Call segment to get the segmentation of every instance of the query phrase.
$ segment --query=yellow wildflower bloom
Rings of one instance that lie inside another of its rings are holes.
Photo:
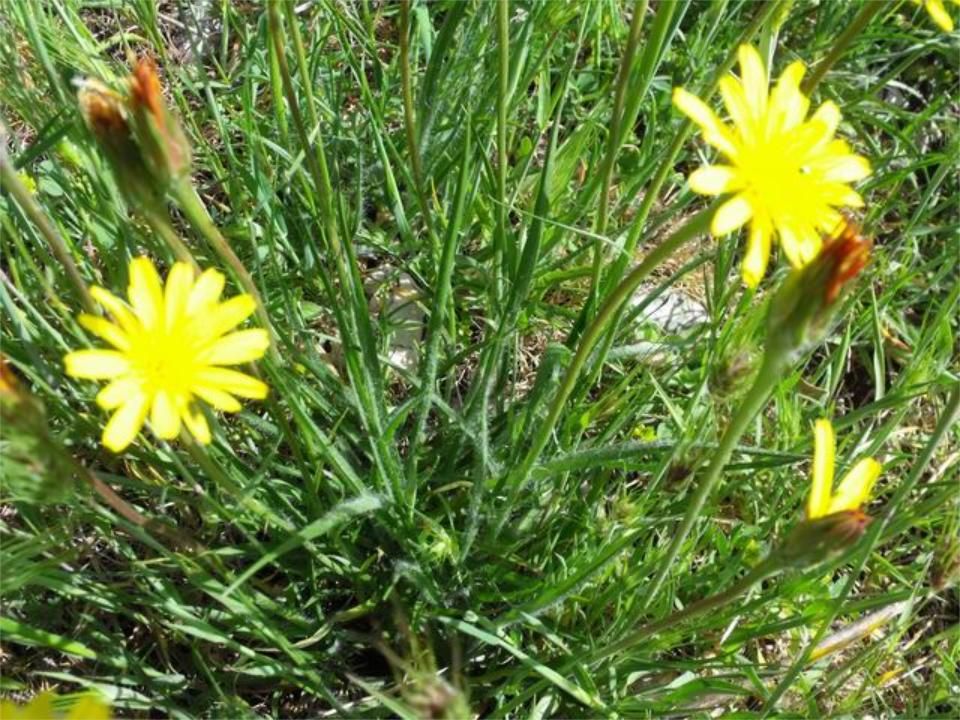
[[[861,459],[841,481],[836,491],[832,490],[834,476],[835,458],[835,436],[830,420],[822,419],[815,423],[815,446],[811,489],[807,504],[807,519],[812,520],[840,512],[859,510],[867,499],[881,471],[881,464],[872,458]]]
[[[939,27],[946,32],[952,32],[954,28],[954,22],[946,8],[944,0],[913,0],[914,4],[918,5],[922,4],[930,16]],[[950,0],[955,5],[960,6],[960,0]]]
[[[72,705],[66,713],[58,713],[54,711],[53,701],[56,696],[51,692],[45,692],[38,695],[26,705],[18,705],[8,700],[0,701],[0,720],[110,720],[111,715],[109,705],[95,695],[89,694],[85,695]]]
[[[725,124],[701,99],[681,88],[675,88],[672,102],[700,128],[704,140],[722,153],[728,164],[707,165],[694,171],[689,178],[690,188],[703,195],[732,195],[714,215],[710,232],[717,237],[724,236],[749,223],[749,237],[741,271],[746,285],[755,288],[764,274],[769,258],[772,239],[775,234],[793,267],[802,267],[819,254],[823,236],[836,228],[842,219],[838,208],[863,206],[862,197],[848,185],[864,178],[872,171],[867,159],[855,154],[844,140],[833,139],[842,115],[834,102],[824,102],[808,120],[809,99],[799,89],[806,68],[798,61],[788,66],[770,92],[767,72],[758,52],[747,44],[738,49],[741,79],[730,75],[720,80],[719,89],[732,124]]]
[[[158,439],[175,439],[182,424],[198,442],[208,443],[211,437],[209,427],[197,401],[201,400],[217,410],[234,413],[242,408],[236,397],[262,399],[267,395],[267,386],[255,377],[221,366],[240,365],[261,358],[270,343],[265,329],[247,329],[230,332],[255,311],[255,300],[247,293],[219,302],[225,282],[224,274],[209,268],[196,279],[189,263],[174,263],[163,286],[153,263],[146,257],[138,257],[130,262],[128,304],[100,286],[91,287],[91,296],[112,315],[113,322],[103,317],[84,314],[79,317],[79,324],[111,345],[114,349],[85,349],[65,355],[66,372],[73,377],[111,381],[97,394],[97,402],[103,409],[115,411],[103,429],[102,444],[116,453],[124,450],[134,439],[149,416],[152,432]]]

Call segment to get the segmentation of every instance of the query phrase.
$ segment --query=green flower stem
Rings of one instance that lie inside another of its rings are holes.
[[[611,645],[601,649],[590,657],[590,664],[595,663],[633,647],[648,638],[674,627],[687,620],[728,604],[745,593],[757,583],[771,576],[779,573],[782,569],[773,558],[769,557],[762,561],[746,575],[727,590],[701,599],[666,617],[642,626]]]
[[[156,234],[160,236],[180,262],[188,262],[195,271],[199,272],[199,267],[193,255],[173,227],[169,217],[165,212],[151,210],[144,207],[140,209],[144,218]]]
[[[277,336],[265,308],[260,294],[250,274],[212,220],[202,200],[191,182],[187,179],[173,185],[173,192],[185,216],[190,223],[206,240],[214,251],[230,269],[245,292],[252,296],[256,303],[256,315],[261,325],[270,335],[270,353],[273,360],[280,361],[276,350]]]
[[[648,0],[637,0],[634,7],[626,45],[618,72],[608,134],[607,145],[600,169],[602,179],[597,216],[594,231],[598,237],[594,240],[591,288],[591,294],[587,301],[589,305],[596,306],[603,264],[604,243],[601,238],[606,231],[609,211],[609,198],[615,160],[622,143],[621,125],[627,85],[630,79],[643,22],[647,10]]]
[[[439,241],[434,231],[431,212],[426,194],[420,153],[415,122],[410,64],[410,0],[401,0],[400,13],[400,26],[399,35],[401,80],[405,130],[415,186],[415,190],[435,258],[439,257],[440,251]]]
[[[576,352],[558,388],[544,420],[539,425],[528,451],[516,470],[505,477],[504,481],[508,487],[509,496],[500,513],[496,528],[502,528],[520,491],[525,484],[535,463],[550,437],[563,410],[566,401],[573,389],[593,349],[610,322],[642,281],[665,259],[687,242],[706,231],[715,211],[715,204],[691,218],[647,255],[641,263],[623,279],[619,285],[609,296],[583,335]]]
[[[181,430],[181,440],[194,460],[214,483],[228,492],[243,506],[269,523],[292,534],[296,529],[292,524],[281,517],[250,495],[248,491],[240,486],[215,463],[204,446],[200,445],[186,430]]]
[[[10,194],[32,222],[36,225],[51,251],[63,268],[88,313],[97,313],[96,306],[82,277],[64,241],[45,213],[22,182],[13,167],[5,150],[0,147],[0,186]]]
[[[654,177],[646,189],[622,250],[612,262],[602,281],[598,296],[605,296],[604,289],[612,287],[619,282],[633,256],[646,225],[649,214],[664,184],[673,171],[676,158],[693,129],[693,122],[685,117],[678,127],[671,143]],[[716,90],[719,81],[733,66],[737,58],[736,48],[741,44],[749,41],[781,5],[777,0],[772,0],[762,5],[743,32],[724,62],[716,70],[700,96],[710,98]],[[575,342],[593,311],[588,302],[584,307],[568,338],[568,344]],[[606,342],[600,356],[601,362],[613,341],[613,335],[620,319],[619,314],[611,325],[611,336]],[[591,287],[591,296],[595,290]]]
[[[647,608],[660,590],[669,572],[704,505],[720,478],[723,469],[740,439],[757,414],[765,405],[769,396],[779,380],[787,363],[785,353],[768,351],[752,386],[745,396],[723,435],[710,463],[702,477],[680,525],[673,533],[672,540],[640,608],[641,612]]]
[[[804,80],[801,85],[801,91],[807,95],[811,94],[822,79],[846,51],[854,39],[859,36],[875,15],[885,8],[890,4],[876,0],[868,0],[861,5],[860,10],[855,18],[833,44],[829,53]]]
[[[497,108],[497,224],[494,234],[494,273],[493,294],[495,302],[499,304],[503,290],[503,276],[513,277],[516,263],[516,249],[507,244],[507,167],[508,159],[507,136],[507,110],[510,94],[509,42],[509,7],[508,0],[497,0],[498,81]]]

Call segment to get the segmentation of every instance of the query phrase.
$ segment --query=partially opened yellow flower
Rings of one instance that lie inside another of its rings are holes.
[[[807,504],[807,520],[813,520],[839,512],[859,510],[867,500],[873,487],[881,472],[881,464],[872,458],[863,458],[843,477],[835,493],[833,489],[835,462],[835,436],[830,420],[822,419],[815,423],[815,446],[811,489]]]
[[[913,0],[914,4],[918,5],[922,4],[930,16],[938,26],[946,32],[952,32],[954,28],[954,22],[946,8],[944,0]],[[950,0],[955,5],[960,7],[960,0]]]
[[[270,343],[266,330],[257,328],[232,331],[255,311],[255,299],[245,294],[219,302],[226,278],[220,272],[209,268],[197,278],[188,263],[174,263],[163,286],[153,263],[144,256],[130,261],[128,294],[129,304],[99,286],[91,287],[91,296],[106,309],[113,319],[84,314],[78,318],[81,325],[110,344],[114,349],[86,349],[65,355],[65,371],[73,377],[111,381],[97,394],[97,402],[103,409],[115,411],[103,429],[102,444],[114,452],[120,452],[132,442],[148,418],[154,435],[162,439],[175,439],[183,425],[198,442],[208,443],[211,438],[210,429],[197,401],[201,400],[215,409],[233,413],[242,409],[237,397],[259,399],[266,397],[268,387],[258,379],[223,366],[237,365],[261,358]]]
[[[691,189],[703,195],[729,195],[712,220],[711,233],[722,237],[749,223],[749,239],[741,270],[746,285],[756,287],[765,272],[775,235],[793,267],[801,267],[818,255],[824,235],[834,230],[841,221],[840,208],[863,206],[862,197],[849,186],[872,172],[867,159],[855,154],[844,140],[833,139],[842,115],[834,102],[824,102],[808,120],[809,99],[799,89],[806,68],[798,61],[788,66],[770,92],[767,72],[757,51],[747,44],[738,49],[741,78],[730,75],[720,80],[719,89],[731,121],[726,125],[701,99],[681,88],[674,89],[673,104],[699,126],[704,140],[722,153],[727,163],[701,166],[688,177]]]

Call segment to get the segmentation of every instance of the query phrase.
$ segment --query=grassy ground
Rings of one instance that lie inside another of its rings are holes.
[[[845,113],[841,133],[874,165],[861,222],[876,244],[870,267],[844,301],[835,328],[784,375],[742,439],[672,563],[665,552],[764,347],[766,302],[789,272],[781,257],[755,293],[739,283],[740,242],[698,237],[653,271],[636,299],[690,298],[704,307],[699,323],[667,328],[634,311],[588,361],[528,473],[517,476],[577,345],[598,247],[604,259],[597,301],[609,295],[621,247],[634,263],[705,204],[684,183],[706,152],[701,141],[684,137],[669,91],[678,84],[701,93],[741,40],[757,44],[778,72],[795,58],[812,67],[825,58],[864,6],[855,2],[637,2],[644,14],[622,95],[621,146],[611,119],[634,6],[630,2],[418,2],[411,8],[365,0],[278,5],[272,21],[257,3],[23,2],[0,4],[0,95],[8,156],[84,279],[122,292],[129,258],[146,253],[165,269],[174,258],[150,223],[129,204],[77,111],[75,81],[88,75],[120,89],[128,53],[156,57],[166,94],[193,146],[193,180],[214,221],[255,280],[277,334],[276,355],[259,364],[272,396],[216,423],[214,442],[204,453],[145,434],[118,456],[97,443],[106,415],[93,404],[96,385],[64,376],[62,354],[93,342],[76,323],[79,302],[38,224],[6,190],[0,198],[2,347],[15,372],[45,406],[48,435],[25,439],[5,430],[2,505],[2,691],[22,699],[49,685],[66,694],[94,688],[112,701],[117,716],[180,717],[705,715],[718,707],[745,717],[847,715],[957,717],[958,429],[941,432],[957,376],[957,42],[911,3],[885,3],[816,88],[814,104],[832,98]],[[768,579],[734,602],[603,658],[603,651],[639,625],[730,587],[801,518],[809,481],[813,420],[833,417],[841,469],[869,453],[885,462],[870,514],[882,519],[844,556]],[[174,225],[202,267],[224,265],[177,203],[171,205]],[[140,514],[125,514],[89,487],[103,481]],[[819,642],[850,638],[844,647],[810,653]]]

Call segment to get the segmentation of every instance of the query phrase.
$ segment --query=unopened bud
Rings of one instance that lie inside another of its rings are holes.
[[[153,210],[162,200],[165,188],[157,183],[147,165],[129,122],[127,109],[121,97],[97,81],[87,80],[81,86],[78,96],[81,112],[88,127],[92,133],[112,169],[119,187],[125,198],[135,207]]]
[[[782,565],[802,568],[825,560],[853,546],[862,536],[872,519],[860,510],[845,510],[814,519],[804,519],[789,533],[779,547],[774,551],[773,556]]]
[[[869,261],[871,243],[861,235],[856,225],[851,220],[845,220],[843,225],[835,235],[825,240],[819,255],[803,268],[793,271],[772,299],[768,316],[767,350],[781,355],[789,361],[823,338],[844,291]]]
[[[3,441],[3,471],[0,475],[0,497],[11,497],[32,502],[56,502],[65,498],[72,488],[75,474],[73,463],[62,447],[50,434],[43,406],[18,380],[4,357],[0,355],[0,437]]]
[[[143,154],[144,159],[155,179],[165,187],[187,175],[190,164],[190,149],[179,122],[167,107],[163,99],[162,90],[154,62],[148,58],[140,58],[129,80],[130,95],[129,106],[132,127]]]

